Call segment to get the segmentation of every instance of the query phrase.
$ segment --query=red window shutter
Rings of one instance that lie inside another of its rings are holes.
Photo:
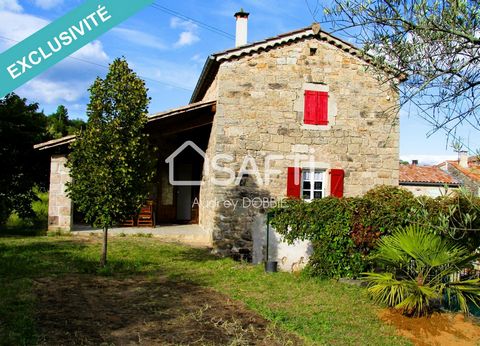
[[[287,197],[294,198],[300,198],[301,184],[301,168],[295,167],[288,167],[287,178]]]
[[[317,95],[317,113],[316,124],[323,125],[328,125],[328,92],[318,92]]]
[[[316,114],[317,96],[315,91],[311,91],[307,90],[306,92],[305,90],[304,107],[304,123],[307,124],[316,124]]]
[[[336,197],[343,197],[344,187],[344,170],[340,169],[331,169],[330,172],[330,195]]]
[[[307,90],[305,91],[304,106],[304,124],[327,125],[328,123],[328,92],[323,92]]]

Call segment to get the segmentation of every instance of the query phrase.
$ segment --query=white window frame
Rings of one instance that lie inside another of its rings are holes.
[[[315,192],[321,192],[321,198],[325,198],[326,184],[325,178],[326,176],[326,169],[321,169],[303,168],[301,174],[301,198],[306,201],[311,201],[316,198],[314,198]],[[309,191],[310,197],[308,198],[304,198],[304,182],[309,180],[310,184],[310,193]],[[322,182],[322,189],[315,189],[315,182]],[[304,173],[309,171],[310,175],[310,179],[304,181]],[[321,173],[321,180],[315,180],[315,173]]]

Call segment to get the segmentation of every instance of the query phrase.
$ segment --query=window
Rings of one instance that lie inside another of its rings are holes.
[[[302,172],[302,190],[301,195],[304,200],[311,200],[320,198],[324,197],[324,171],[318,170],[311,170],[304,169]]]
[[[340,198],[343,197],[344,191],[344,181],[345,173],[343,169],[331,169],[327,170],[321,169],[312,169],[296,167],[288,167],[287,174],[287,189],[286,194],[288,198],[311,200],[318,198],[322,198],[328,194],[332,196]],[[328,180],[329,190],[329,194],[325,189],[326,180]]]
[[[304,124],[321,125],[328,125],[328,92],[307,90],[305,91],[304,106]]]

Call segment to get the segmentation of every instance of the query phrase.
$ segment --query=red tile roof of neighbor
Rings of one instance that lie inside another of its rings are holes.
[[[458,182],[452,177],[437,167],[433,166],[404,165],[400,165],[400,183],[414,183],[435,184],[442,185],[446,184],[451,185],[458,185]]]
[[[462,167],[459,163],[458,161],[447,161],[448,164],[450,164],[459,171],[466,176],[475,181],[480,182],[480,166],[479,161],[475,159],[469,158],[468,163],[469,168]]]

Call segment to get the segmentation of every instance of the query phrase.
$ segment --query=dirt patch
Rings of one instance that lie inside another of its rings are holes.
[[[138,277],[126,279],[78,275],[66,277],[38,279],[35,283],[35,291],[37,298],[37,311],[36,318],[40,336],[39,343],[46,345],[189,345],[299,345],[303,344],[299,338],[273,327],[269,322],[246,308],[239,302],[233,301],[226,296],[217,292],[191,283],[171,281],[163,277],[153,279]]]
[[[424,346],[436,345],[441,346],[461,346],[480,345],[480,326],[476,320],[465,319],[462,314],[434,313],[431,317],[411,318],[407,317],[394,310],[388,309],[380,311],[379,315],[381,319],[387,323],[392,325],[398,330],[399,334],[413,341],[415,345]]]

